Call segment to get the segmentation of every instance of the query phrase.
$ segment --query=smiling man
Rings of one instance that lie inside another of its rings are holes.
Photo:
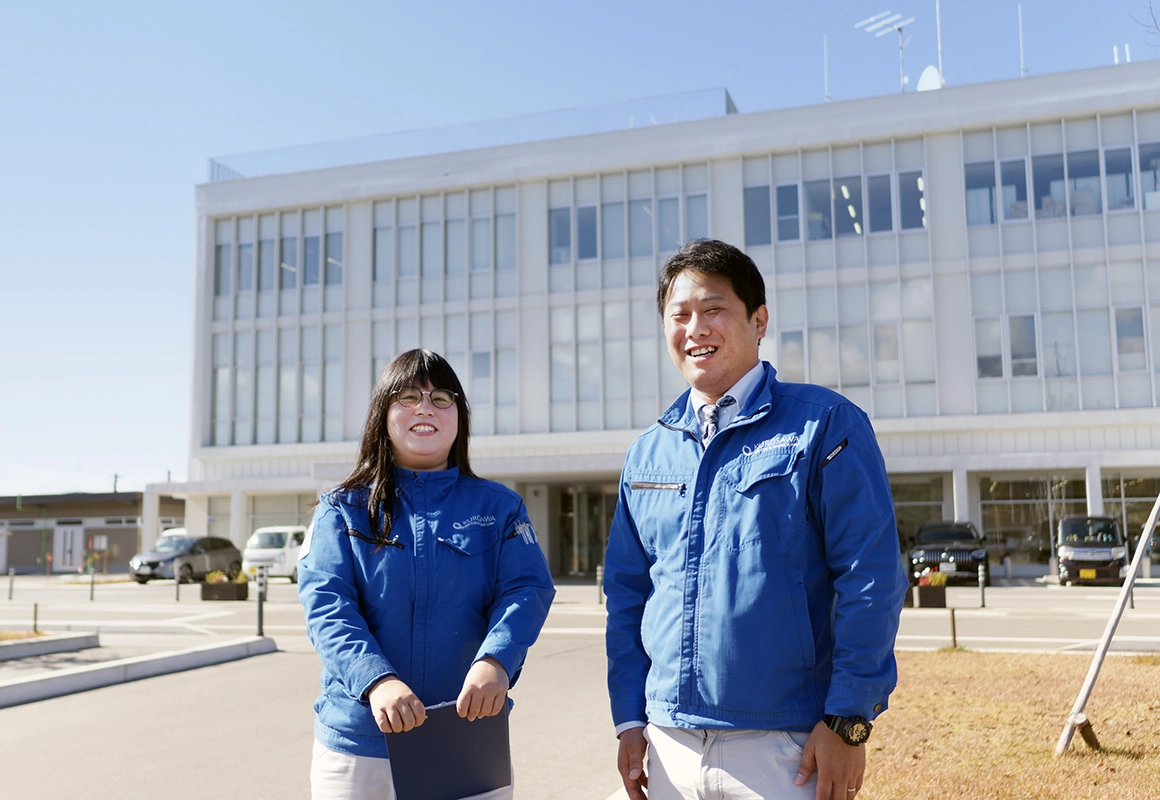
[[[781,383],[757,354],[769,320],[763,278],[747,255],[722,241],[702,240],[686,243],[661,271],[657,300],[670,356],[691,387],[629,448],[605,563],[608,623],[609,686],[613,718],[620,741],[618,768],[632,800],[679,798],[800,798],[804,800],[850,800],[862,788],[866,741],[897,680],[893,649],[905,587],[889,486],[882,457],[867,415],[843,397],[820,386]]]

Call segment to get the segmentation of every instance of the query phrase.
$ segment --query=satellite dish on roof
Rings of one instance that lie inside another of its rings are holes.
[[[923,91],[936,90],[941,88],[941,82],[938,67],[933,65],[928,65],[922,72],[917,85],[917,91]]]

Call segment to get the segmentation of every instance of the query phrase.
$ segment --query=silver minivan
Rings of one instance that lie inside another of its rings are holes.
[[[255,530],[245,544],[242,567],[248,577],[253,578],[257,576],[259,566],[267,566],[267,575],[289,577],[292,583],[297,583],[297,561],[307,530],[304,526],[291,525],[263,527]]]

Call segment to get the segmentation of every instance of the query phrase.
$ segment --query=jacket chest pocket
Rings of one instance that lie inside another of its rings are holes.
[[[489,527],[474,527],[437,534],[435,551],[433,592],[439,602],[481,613],[489,608],[494,598],[497,567],[497,548],[499,541],[499,532],[494,524]]]
[[[656,476],[646,476],[630,482],[629,504],[643,547],[654,558],[664,553],[684,530],[687,510],[687,500],[691,479],[687,476],[660,475]]]
[[[802,453],[800,449],[774,451],[752,457],[723,474],[716,509],[721,516],[714,528],[719,531],[729,549],[737,551],[760,543],[782,556],[791,549],[799,531],[805,527],[806,510],[804,489],[797,469]]]

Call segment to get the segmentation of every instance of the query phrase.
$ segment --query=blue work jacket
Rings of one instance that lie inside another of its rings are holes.
[[[884,709],[897,678],[893,650],[905,588],[891,493],[881,453],[867,416],[845,398],[820,386],[780,383],[767,363],[764,374],[734,422],[703,447],[698,423],[687,391],[631,445],[622,474],[619,497],[606,555],[608,678],[614,724],[638,721],[683,728],[811,730],[825,713],[873,718]]]
[[[426,706],[457,699],[471,664],[489,655],[500,661],[514,685],[528,650],[539,634],[555,593],[546,561],[519,495],[495,482],[463,476],[453,468],[434,472],[395,471],[397,490],[390,544],[381,547],[353,536],[352,531],[372,539],[367,505],[368,490],[329,492],[319,502],[298,566],[299,595],[305,611],[308,636],[322,660],[321,693],[315,704],[315,737],[328,748],[357,756],[388,757],[386,745],[365,696],[375,682],[388,674],[398,675]]]

